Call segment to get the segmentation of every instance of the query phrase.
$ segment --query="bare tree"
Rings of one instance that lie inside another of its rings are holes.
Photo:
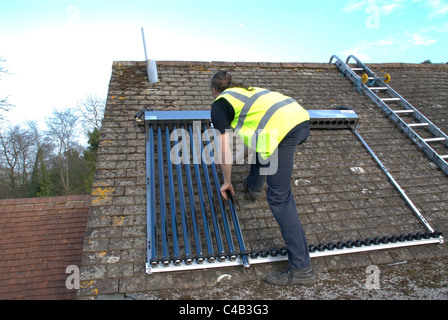
[[[75,137],[77,130],[78,117],[71,108],[64,111],[60,111],[54,110],[51,116],[45,120],[48,128],[48,132],[47,134],[55,140],[57,144],[59,164],[60,168],[60,178],[66,194],[68,195],[70,191],[68,153],[70,148],[74,146]]]
[[[87,131],[100,130],[105,108],[105,104],[106,104],[105,100],[95,95],[87,95],[78,102],[77,109],[80,114],[80,119]]]
[[[28,120],[25,122],[31,134],[34,136],[34,140],[37,146],[37,148],[40,148],[41,146],[43,137],[40,129],[36,120]]]
[[[0,169],[5,177],[8,177],[7,185],[9,185],[13,197],[26,197],[28,193],[28,185],[29,179],[32,169],[36,151],[35,144],[35,134],[30,130],[17,125],[12,128],[10,124],[7,129],[0,133],[0,142],[1,146],[0,155]]]
[[[7,102],[8,98],[8,96],[7,96],[3,98],[0,97],[0,120],[3,120],[3,113],[6,112],[10,111],[12,107],[14,107],[13,105]],[[5,67],[2,66],[1,63],[5,62],[5,60],[0,58],[0,70],[0,74],[3,73],[7,74],[8,72]]]
[[[0,65],[0,72],[4,73],[8,73],[7,72],[6,68]],[[7,60],[5,60],[1,58],[0,59],[0,63],[2,63],[6,61]]]
[[[4,132],[0,132],[0,141],[2,149],[0,160],[0,169],[4,177],[7,177],[7,181],[4,182],[9,186],[11,191],[14,196],[17,192],[16,188],[17,182],[16,168],[20,159],[18,159],[19,153],[17,147],[13,142],[15,140],[10,138],[14,136],[13,130],[5,130]]]

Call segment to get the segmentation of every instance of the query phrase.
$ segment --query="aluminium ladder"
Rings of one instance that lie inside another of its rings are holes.
[[[386,114],[391,120],[395,122],[398,126],[413,142],[417,144],[434,163],[448,175],[448,136],[439,128],[388,85],[391,77],[387,74],[383,77],[379,77],[358,59],[354,55],[349,55],[345,63],[334,54],[330,60],[330,64],[335,59],[334,63],[342,73],[342,76],[346,76],[354,83],[356,88],[360,94],[364,93],[374,101]],[[351,68],[348,64],[351,58],[355,61],[356,67]],[[413,118],[412,123],[406,122],[403,118],[410,115]],[[417,130],[426,129],[424,134],[431,137],[422,137],[422,132],[418,133]],[[400,105],[398,110],[392,109],[392,105]],[[389,96],[380,99],[379,93]],[[442,143],[443,145],[436,148],[435,143]]]

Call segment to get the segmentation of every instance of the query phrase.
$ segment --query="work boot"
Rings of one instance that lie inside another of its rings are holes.
[[[248,199],[252,201],[256,201],[262,194],[262,192],[260,191],[252,191],[250,186],[247,183],[247,178],[245,178],[243,182],[244,190],[246,195]]]
[[[278,272],[267,276],[266,281],[271,284],[276,285],[284,286],[300,284],[304,285],[308,285],[314,283],[316,279],[314,272],[311,266],[309,267],[295,270],[293,269],[288,269],[282,272]]]

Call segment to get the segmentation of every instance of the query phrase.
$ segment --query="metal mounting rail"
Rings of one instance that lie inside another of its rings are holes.
[[[383,77],[379,77],[358,59],[354,55],[349,55],[345,63],[338,56],[334,55],[330,59],[330,64],[334,60],[334,64],[337,66],[343,76],[347,76],[354,84],[360,94],[364,93],[383,110],[390,119],[397,124],[400,129],[415,143],[419,146],[430,159],[444,172],[448,175],[448,137],[441,129],[436,126],[426,117],[388,85],[391,76],[387,74]],[[424,130],[431,135],[431,138],[422,138],[422,132],[419,133],[415,130]],[[402,116],[412,116],[414,123],[409,123],[405,122]],[[348,64],[352,58],[355,62],[357,67],[351,68]],[[388,96],[380,99],[378,92]],[[398,105],[399,109],[393,110],[391,105]],[[434,144],[439,142],[438,149]],[[444,151],[442,153],[435,150],[435,149]],[[357,74],[362,72],[362,76]],[[444,143],[441,147],[439,143]]]
[[[312,258],[364,252],[399,248],[413,246],[435,244],[439,244],[443,243],[443,237],[437,232],[430,234],[418,235],[414,233],[391,236],[378,237],[344,241],[315,244],[309,244],[310,256]],[[245,265],[241,257],[237,257],[234,261],[227,261],[222,262],[198,264],[196,261],[188,265],[184,262],[176,266],[172,263],[168,266],[156,268],[151,268],[147,267],[147,273],[156,273],[193,270],[227,267],[240,266]],[[251,251],[248,261],[250,265],[286,261],[288,258],[285,250],[281,251],[275,248],[271,250]]]
[[[143,111],[146,134],[147,257],[146,270],[148,274],[166,272],[213,268],[243,265],[247,267],[254,264],[287,260],[287,251],[285,247],[249,251],[246,248],[232,197],[226,202],[220,197],[221,180],[214,162],[209,163],[203,155],[208,154],[212,160],[215,149],[211,140],[215,141],[214,132],[210,127],[210,111]],[[441,232],[432,229],[423,217],[427,231],[423,232],[344,241],[315,244],[310,244],[309,248],[311,257],[350,253],[443,242]],[[312,129],[352,129],[355,133],[359,118],[353,110],[309,110]]]
[[[408,205],[424,225],[428,232],[433,233],[434,229],[430,225],[418,209],[393,177],[385,166],[375,154],[358,132],[355,127],[352,130],[354,134],[378,165],[388,177],[390,181],[393,185],[398,191]]]

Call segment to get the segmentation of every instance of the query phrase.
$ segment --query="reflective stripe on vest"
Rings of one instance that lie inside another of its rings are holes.
[[[222,98],[228,101],[234,109],[235,115],[231,125],[241,138],[246,145],[260,153],[263,159],[269,158],[289,131],[302,122],[309,120],[309,113],[304,109],[293,99],[279,93],[260,88],[253,88],[253,90],[249,90],[242,88],[231,88],[224,91],[215,101]]]

